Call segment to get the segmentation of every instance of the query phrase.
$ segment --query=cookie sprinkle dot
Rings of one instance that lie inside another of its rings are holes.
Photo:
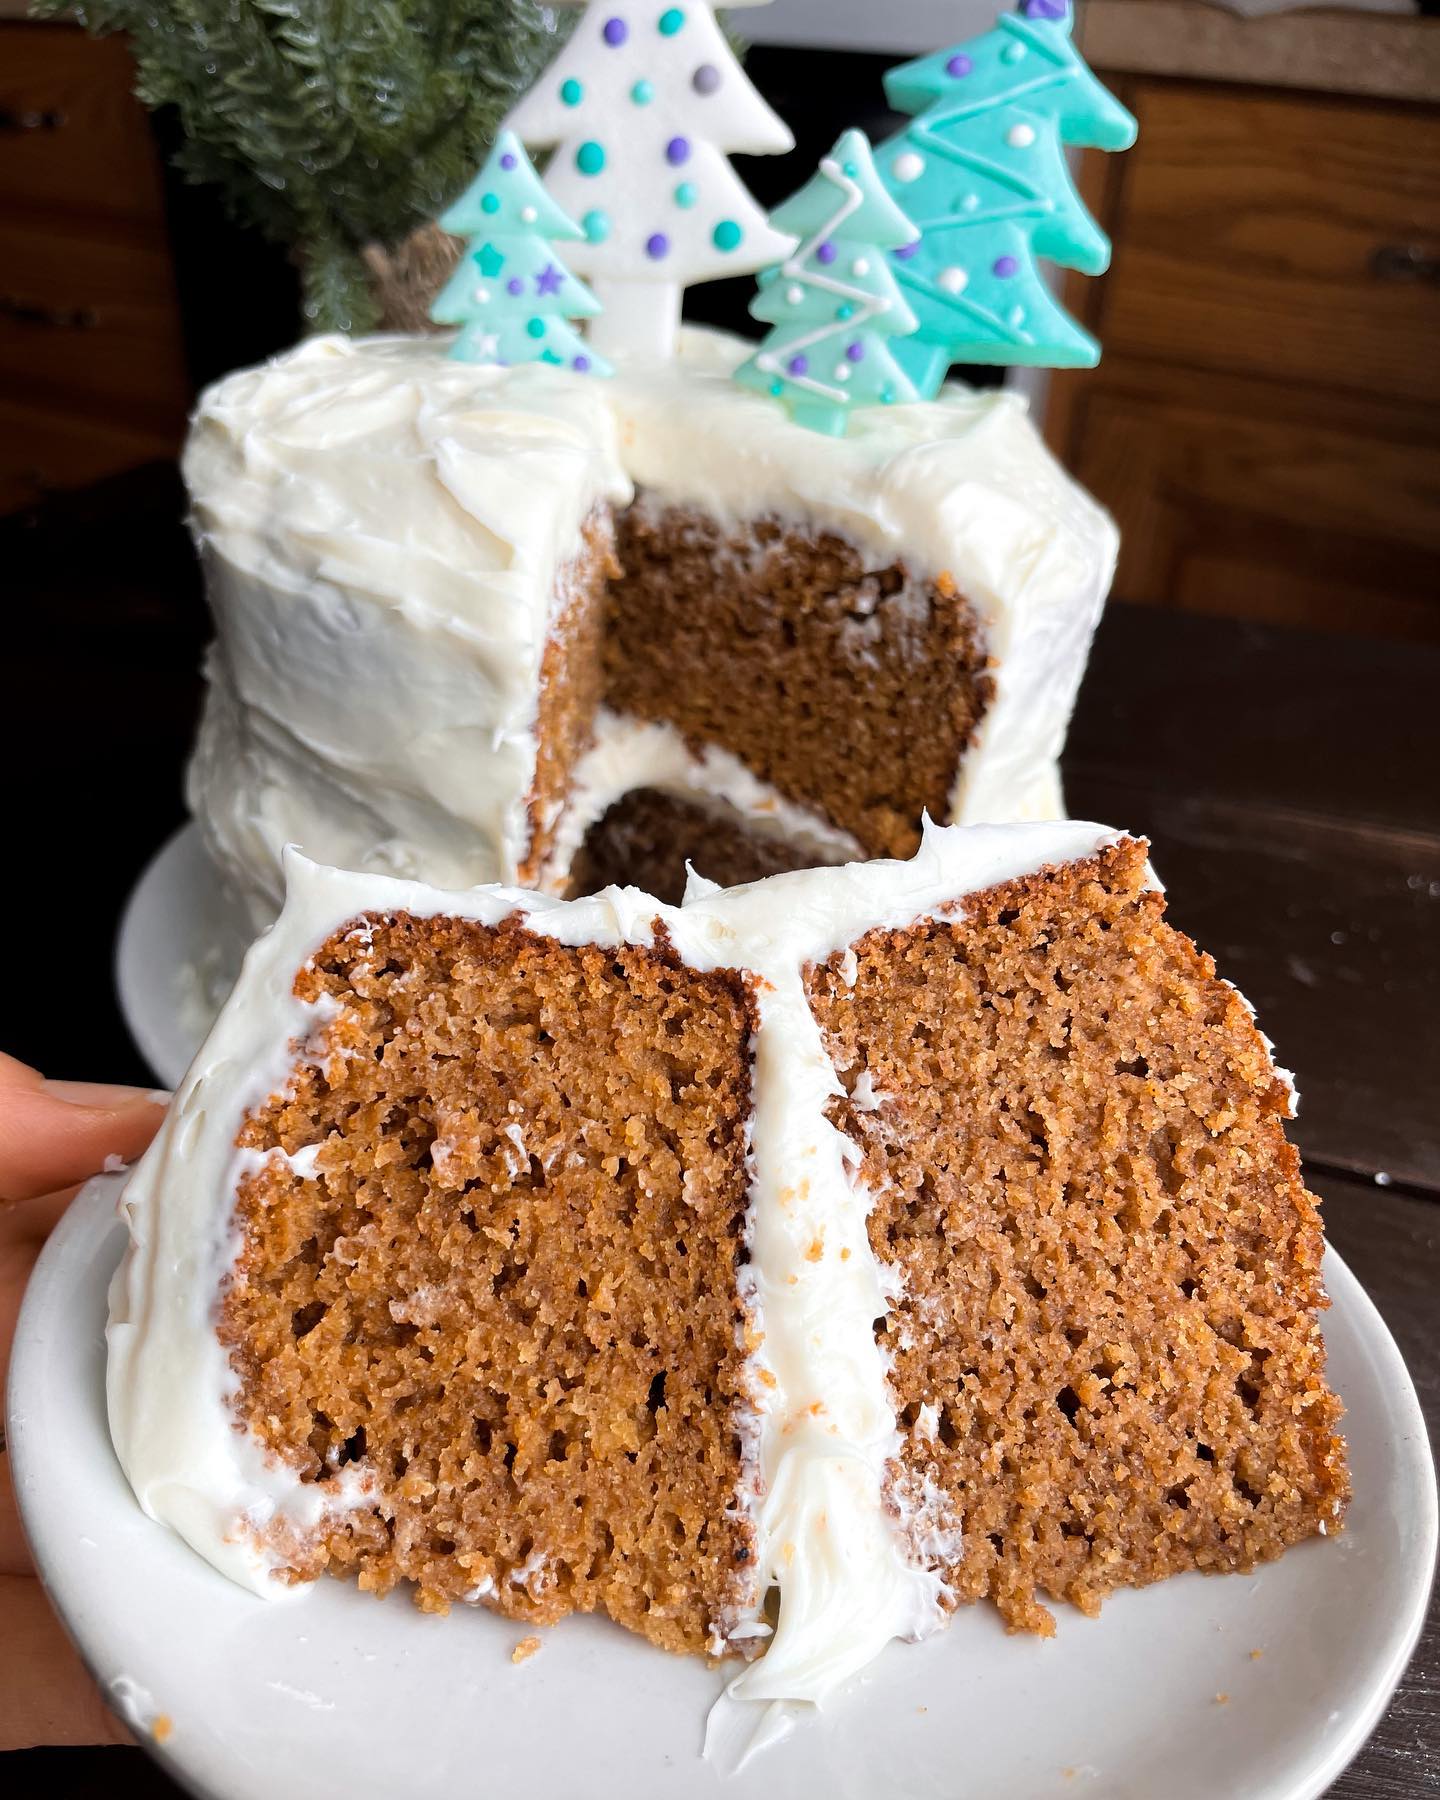
[[[619,48],[628,40],[628,27],[623,19],[617,16],[613,16],[605,21],[602,32],[603,40],[607,46]]]
[[[693,73],[691,85],[698,94],[705,96],[712,94],[720,87],[722,78],[719,69],[713,64],[705,63],[698,66]]]
[[[588,176],[598,175],[605,166],[605,153],[603,147],[591,139],[580,145],[576,152],[575,160],[576,166],[581,173]]]
[[[569,107],[574,107],[580,104],[583,99],[584,91],[581,82],[573,78],[569,78],[563,82],[559,90],[562,103]]]

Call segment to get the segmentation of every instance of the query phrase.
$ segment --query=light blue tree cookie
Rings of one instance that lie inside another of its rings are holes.
[[[895,251],[893,266],[919,324],[895,353],[920,391],[934,394],[952,362],[1091,367],[1100,347],[1061,307],[1036,266],[1037,256],[1094,275],[1108,267],[1110,243],[1083,205],[1069,173],[1064,145],[1125,149],[1136,139],[1136,121],[1092,75],[1072,45],[1070,8],[1065,0],[1024,0],[1018,12],[1002,16],[994,29],[969,42],[896,67],[883,80],[891,105],[919,116],[875,152],[880,178],[920,229],[919,242]]]
[[[886,341],[915,330],[916,318],[903,300],[886,253],[915,240],[915,228],[880,183],[865,134],[852,129],[843,134],[812,180],[771,215],[772,226],[801,240],[789,258],[762,273],[750,314],[773,327],[754,355],[736,371],[736,381],[782,400],[798,423],[830,435],[843,435],[856,408],[916,399],[916,391]]]
[[[583,232],[547,193],[514,132],[502,130],[485,165],[468,190],[438,221],[443,230],[470,240],[461,261],[429,311],[433,321],[462,326],[450,354],[464,361],[505,365],[539,361],[584,372],[610,374],[610,366],[583,341],[568,320],[598,315],[599,303],[553,250],[552,239],[583,239]]]

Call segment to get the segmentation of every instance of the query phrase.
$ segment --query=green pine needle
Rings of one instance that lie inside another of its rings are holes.
[[[186,141],[175,160],[188,181],[217,185],[232,216],[294,252],[302,270],[305,317],[312,330],[361,330],[375,324],[375,303],[358,254],[367,242],[392,247],[458,195],[478,167],[502,117],[558,47],[553,19],[534,0],[84,0],[33,0],[36,17],[75,17],[94,34],[127,33],[137,66],[136,94],[150,107],[174,106]]]

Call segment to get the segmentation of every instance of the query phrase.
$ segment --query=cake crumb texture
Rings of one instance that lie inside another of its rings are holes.
[[[763,832],[727,806],[710,806],[653,788],[637,788],[613,803],[586,833],[570,870],[570,895],[592,894],[609,885],[634,885],[668,904],[680,904],[686,890],[687,860],[703,876],[723,887],[740,885],[778,873],[812,866],[814,855],[777,834]]]
[[[1107,1592],[1186,1570],[1248,1569],[1313,1533],[1337,1529],[1348,1495],[1339,1403],[1324,1383],[1320,1221],[1281,1123],[1290,1099],[1244,1002],[1185,937],[1164,922],[1164,898],[1145,886],[1145,845],[1126,839],[1093,858],[968,896],[956,917],[868,935],[858,945],[852,986],[841,956],[808,974],[811,997],[850,1101],[836,1101],[836,1122],[863,1147],[873,1249],[904,1281],[881,1329],[904,1435],[890,1482],[900,1512],[939,1492],[962,1535],[959,1551],[931,1551],[958,1601],[992,1597],[1011,1629],[1053,1631],[1043,1594],[1094,1613]]]
[[[870,855],[908,856],[919,846],[921,813],[945,819],[958,768],[993,694],[975,614],[950,577],[927,581],[899,563],[872,569],[858,547],[833,534],[762,517],[729,527],[692,509],[660,506],[643,497],[617,519],[619,578],[610,584],[604,653],[607,704],[618,712],[669,723],[694,744],[714,743],[742,759],[759,778],[856,836]]]
[[[316,1045],[298,1046],[289,1089],[251,1112],[237,1142],[263,1155],[240,1180],[234,1217],[240,1252],[221,1301],[220,1332],[238,1381],[237,1419],[308,1482],[329,1481],[351,1464],[374,1485],[360,1508],[330,1514],[318,1540],[285,1545],[292,1577],[348,1572],[377,1594],[408,1580],[426,1611],[469,1599],[531,1624],[597,1608],[670,1650],[702,1651],[725,1611],[753,1600],[752,1526],[737,1505],[746,1318],[735,1287],[744,1219],[753,999],[740,975],[691,971],[666,948],[565,947],[510,920],[499,926],[398,914],[363,917],[333,935],[296,979],[297,995],[339,1008]]]

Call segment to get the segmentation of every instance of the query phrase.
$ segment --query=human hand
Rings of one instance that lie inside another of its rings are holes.
[[[143,1151],[162,1120],[165,1095],[142,1089],[45,1080],[38,1071],[0,1053],[0,1392],[3,1388],[21,1296],[42,1245],[81,1183],[103,1170],[111,1158],[129,1163]],[[129,1742],[124,1728],[105,1705],[53,1613],[33,1569],[18,1520],[7,1454],[0,1450],[0,1722],[0,1751],[38,1746]]]

